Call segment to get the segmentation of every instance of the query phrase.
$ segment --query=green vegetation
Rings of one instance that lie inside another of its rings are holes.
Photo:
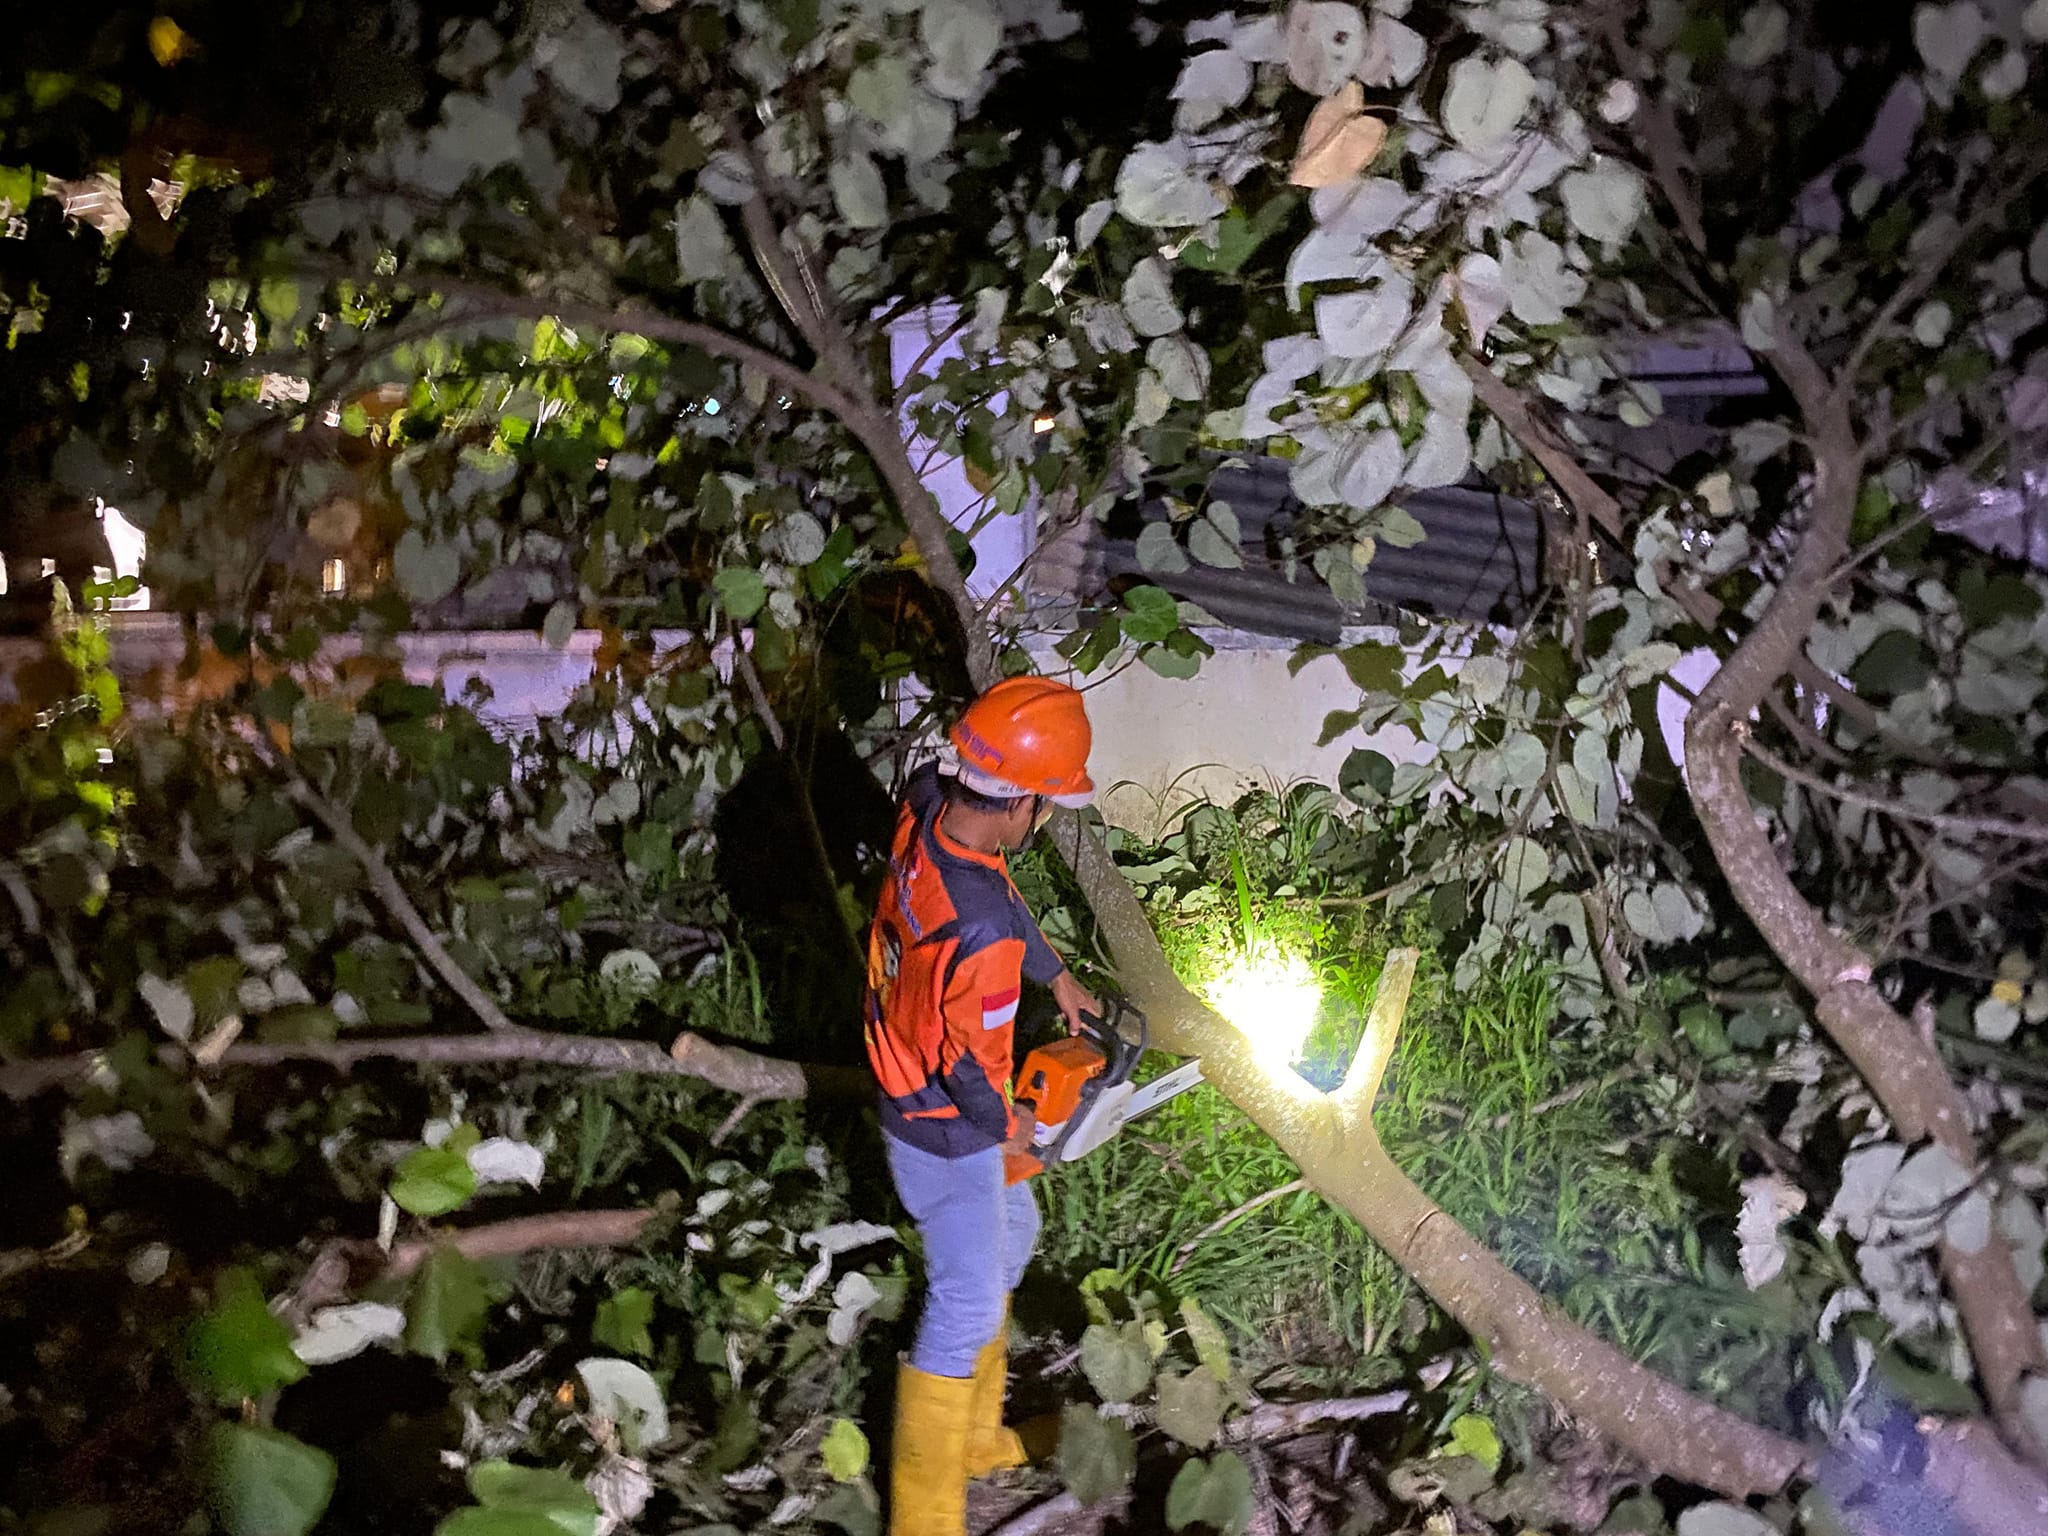
[[[894,773],[972,690],[1025,665],[1196,677],[1213,656],[1199,592],[1241,568],[1295,585],[1335,646],[1303,646],[1338,782],[1195,817],[1158,849],[1070,821],[1073,881],[1041,868],[1032,893],[1218,1085],[1055,1185],[1037,1364],[1070,1429],[1068,1489],[1234,1535],[1288,1501],[1285,1454],[1242,1429],[1285,1398],[1385,1381],[1410,1394],[1396,1423],[1287,1441],[1358,1501],[1353,1525],[1808,1534],[1913,1500],[1978,1536],[2048,1503],[2043,1083],[2048,1081],[2048,586],[2029,540],[2048,434],[2047,1],[1913,0],[1863,10],[1778,4],[1089,0],[409,0],[389,5],[121,1],[37,8],[0,51],[0,625],[41,632],[55,572],[92,609],[102,504],[148,533],[144,578],[186,642],[162,678],[169,727],[117,697],[105,633],[60,600],[50,646],[21,657],[0,725],[0,1064],[15,1246],[0,1254],[0,1521],[53,1530],[371,1528],[365,1497],[469,1536],[534,1529],[871,1526],[890,1309],[913,1257],[858,1223],[887,1216],[861,1101],[854,948]],[[1379,607],[1431,492],[1479,484],[1545,527],[1526,602],[1473,623]],[[419,630],[527,629],[578,669],[573,698],[514,745],[406,669]],[[1361,1096],[1275,1090],[1299,1034],[1318,1083],[1351,1052],[1379,956],[1396,939],[1426,952],[1376,1130]],[[1055,560],[970,592],[962,523],[1017,514],[1045,533],[1129,536],[1138,568],[1045,591]],[[1261,532],[1218,492],[1238,459],[1291,492]],[[1728,388],[1671,414],[1645,360]],[[1293,1175],[1257,1125],[1322,1192],[1214,1223]],[[978,501],[940,507],[931,470],[949,462]],[[1548,1471],[1572,1499],[1506,1497]]]

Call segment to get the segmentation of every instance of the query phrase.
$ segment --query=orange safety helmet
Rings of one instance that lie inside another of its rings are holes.
[[[1071,808],[1089,804],[1095,789],[1086,767],[1093,736],[1079,691],[1061,682],[1034,676],[1017,676],[996,683],[971,704],[949,732],[957,755],[960,780],[973,790],[1006,798],[1039,795]]]

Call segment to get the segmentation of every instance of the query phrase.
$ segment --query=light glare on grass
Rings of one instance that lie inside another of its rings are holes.
[[[1261,1063],[1270,1071],[1288,1070],[1301,1057],[1315,1023],[1321,1000],[1321,988],[1305,958],[1282,951],[1270,941],[1262,939],[1238,953],[1206,989],[1212,1006],[1247,1037]]]

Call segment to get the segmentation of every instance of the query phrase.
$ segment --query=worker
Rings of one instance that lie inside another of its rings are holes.
[[[949,734],[950,751],[914,774],[899,813],[885,885],[870,931],[864,1036],[880,1092],[886,1156],[897,1191],[924,1241],[927,1293],[911,1351],[900,1367],[891,1484],[891,1536],[963,1536],[967,1481],[1032,1459],[1023,1437],[1002,1424],[1010,1298],[1035,1247],[1040,1218],[1028,1184],[1005,1185],[1005,1153],[1032,1147],[1033,1106],[1012,1100],[1013,1028],[1023,980],[1047,985],[1070,1030],[1102,1006],[1072,975],[1040,931],[1012,881],[1006,858],[1028,844],[1053,805],[1079,807],[1093,798],[1087,762],[1092,735],[1079,692],[1054,680],[1025,676],[996,683],[970,705]]]

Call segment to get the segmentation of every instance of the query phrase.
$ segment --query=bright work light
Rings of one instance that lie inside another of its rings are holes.
[[[1301,956],[1285,952],[1269,940],[1260,939],[1238,952],[1206,989],[1211,1005],[1248,1038],[1257,1056],[1269,1071],[1288,1069],[1300,1058],[1315,1024],[1322,991],[1308,962]]]

